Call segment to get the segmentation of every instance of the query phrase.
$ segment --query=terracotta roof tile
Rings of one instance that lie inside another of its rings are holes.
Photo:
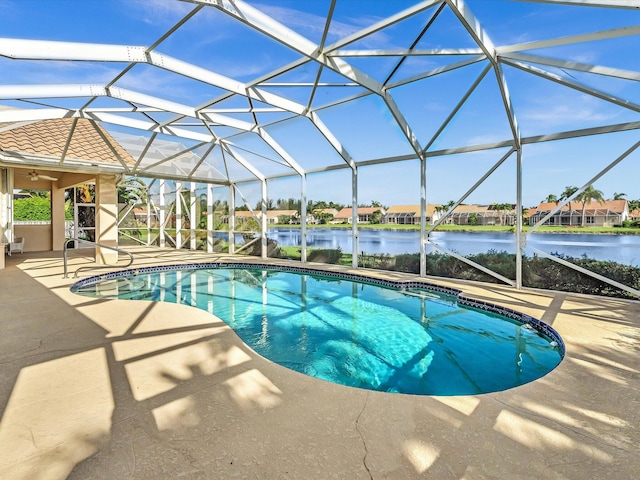
[[[285,215],[292,216],[298,215],[296,210],[267,210],[267,218]],[[235,210],[235,216],[240,218],[247,217],[252,217],[253,213],[249,211],[239,210]],[[258,210],[254,211],[256,216],[260,218],[262,215],[262,211]]]
[[[420,217],[420,204],[416,205],[394,205],[390,206],[386,213],[389,214],[414,213],[415,217]],[[438,204],[426,204],[426,212],[427,216],[431,217],[434,215],[436,207],[441,206]]]
[[[361,215],[373,214],[377,211],[384,211],[384,209],[379,207],[359,207],[356,212]],[[352,216],[352,208],[344,208],[337,213],[333,218],[348,218]]]
[[[627,201],[623,199],[621,200],[606,200],[602,203],[595,201],[587,203],[586,210],[609,210],[615,212],[620,212],[624,211]],[[554,202],[542,202],[537,206],[537,211],[549,211],[556,208],[558,204]],[[571,203],[572,210],[582,211],[582,202],[574,200]],[[567,204],[562,207],[563,212],[569,210],[569,204]]]
[[[28,154],[61,157],[69,135],[74,119],[68,118],[46,120],[19,127],[5,132],[0,132],[0,150]],[[127,151],[122,147],[100,126],[87,119],[77,119],[77,122],[65,158],[89,161],[100,163],[120,163],[113,151],[105,141],[102,135],[113,145],[114,149],[126,164],[132,165],[136,162]]]

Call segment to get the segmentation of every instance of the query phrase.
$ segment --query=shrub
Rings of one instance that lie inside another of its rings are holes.
[[[624,220],[621,225],[622,227],[627,228],[640,228],[640,220]],[[615,225],[613,226],[617,226],[619,225]]]
[[[523,285],[527,287],[613,297],[638,299],[634,295],[593,277],[581,273],[552,260],[534,255],[533,257],[523,256]],[[427,267],[427,274],[442,277],[491,283],[500,283],[500,280],[476,268],[448,255],[440,253],[431,253],[426,255]],[[622,284],[640,290],[640,268],[611,261],[601,261],[583,257],[579,259],[555,253],[557,257]],[[491,250],[485,253],[468,255],[467,258],[507,278],[515,279],[515,254]],[[396,257],[395,265],[392,270],[419,274],[419,254],[403,254]]]
[[[281,252],[276,241],[268,238],[267,241],[267,256],[273,258],[280,258]],[[247,255],[254,256],[261,256],[262,252],[262,246],[260,241],[257,241],[250,246],[246,249]]]
[[[395,259],[395,265],[393,270],[402,272],[411,273],[416,273],[416,274],[420,272],[420,255],[416,253],[417,254],[405,254],[397,255]]]
[[[316,249],[309,252],[307,258],[308,262],[315,262],[331,264],[338,264],[341,258],[343,253],[340,247],[339,249]]]
[[[14,200],[14,220],[19,221],[44,221],[51,220],[51,203],[49,199],[44,197],[34,196],[35,197],[22,198]]]

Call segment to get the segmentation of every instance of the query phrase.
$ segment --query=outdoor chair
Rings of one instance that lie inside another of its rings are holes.
[[[16,237],[13,242],[9,242],[9,252],[8,250],[9,255],[13,255],[11,254],[18,251],[23,254],[23,250],[25,241],[24,237]]]

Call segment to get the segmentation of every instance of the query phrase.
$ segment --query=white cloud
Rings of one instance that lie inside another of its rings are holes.
[[[44,84],[48,83],[55,84],[78,84],[91,83],[100,84],[109,82],[121,71],[121,67],[111,64],[103,64],[91,62],[37,61],[17,61],[0,58],[0,68],[3,72],[3,83],[8,84],[14,83],[25,84]]]
[[[260,4],[255,6],[277,21],[296,31],[302,35],[310,39],[319,39],[324,31],[326,20],[325,16],[284,7],[280,7],[268,4]],[[380,19],[372,19],[365,16],[361,16],[353,19],[354,24],[351,24],[338,21],[332,20],[327,43],[329,44],[346,37],[360,30],[363,26],[367,26]],[[357,43],[360,47],[371,47],[384,45],[389,48],[389,39],[384,33],[378,32]]]
[[[613,111],[598,100],[588,95],[581,95],[578,101],[572,101],[568,98],[553,96],[541,98],[535,105],[531,105],[527,108],[518,111],[518,118],[524,121],[530,121],[540,124],[544,124],[547,129],[556,127],[569,125],[569,129],[576,125],[584,125],[585,120],[589,120],[589,122],[610,122],[617,116],[617,112]]]
[[[169,98],[176,101],[191,105],[199,103],[196,96],[191,82],[177,75],[163,72],[156,68],[150,67],[138,69],[134,68],[121,78],[115,85],[138,92],[146,94]]]
[[[196,6],[190,3],[162,0],[120,0],[122,10],[135,18],[142,18],[145,23],[157,25],[173,24],[179,18],[184,16]]]
[[[593,109],[583,106],[577,108],[573,106],[563,105],[556,105],[547,109],[535,111],[524,112],[522,117],[527,120],[531,120],[542,123],[549,126],[565,125],[574,122],[581,122],[585,119],[590,119],[594,121],[607,121],[614,117],[608,114],[600,113]]]
[[[306,32],[311,37],[316,37],[324,31],[326,20],[325,16],[289,8],[276,6],[268,4],[257,4],[256,8],[265,13],[275,20],[299,32]],[[347,35],[358,30],[356,26],[350,26],[336,21],[335,25],[332,21],[333,32],[342,35]]]

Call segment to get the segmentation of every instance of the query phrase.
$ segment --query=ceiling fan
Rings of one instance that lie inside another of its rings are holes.
[[[34,170],[29,172],[28,173],[29,178],[30,176],[31,181],[37,181],[41,179],[43,180],[56,181],[58,180],[58,178],[43,174],[39,174]]]

